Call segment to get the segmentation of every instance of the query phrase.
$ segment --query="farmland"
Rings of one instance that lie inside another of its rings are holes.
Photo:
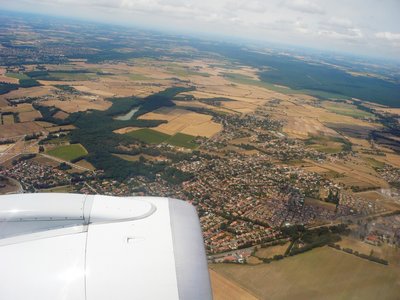
[[[341,138],[335,137],[337,138],[326,136],[312,136],[304,142],[312,148],[325,153],[337,153],[341,152],[344,148],[345,147],[351,147],[351,144],[347,141]]]
[[[75,160],[88,154],[87,150],[81,145],[79,144],[72,144],[70,145],[60,146],[46,152],[50,155],[59,158],[63,160],[70,161]]]
[[[196,137],[188,135],[186,134],[178,133],[176,134],[167,140],[168,143],[172,145],[181,147],[190,148],[196,148],[197,145],[193,142],[195,138]]]
[[[177,133],[181,133],[189,135],[210,137],[214,135],[219,132],[222,128],[222,126],[212,121],[212,117],[207,115],[189,111],[184,109],[174,108],[162,108],[157,110],[150,113],[144,115],[140,117],[140,119],[149,120],[166,120],[167,122],[156,127],[155,130],[162,132],[166,134],[173,135]]]
[[[323,107],[327,109],[329,111],[336,113],[336,114],[348,116],[356,118],[374,118],[374,115],[368,112],[360,110],[354,105],[343,103],[327,102],[323,102]]]
[[[41,113],[39,111],[33,110],[32,111],[24,112],[20,112],[18,115],[20,123],[21,122],[29,122],[33,121],[42,117]]]
[[[285,299],[289,297],[299,299],[348,299],[352,298],[365,299],[376,299],[380,297],[387,299],[397,299],[400,283],[398,279],[400,271],[397,267],[385,266],[361,259],[356,257],[330,248],[324,247],[276,262],[253,266],[224,264],[218,265],[211,265],[211,268],[221,275],[247,289],[261,299]]]
[[[13,114],[3,114],[2,116],[1,114],[2,123],[3,125],[7,125],[14,124],[15,120],[15,118]]]
[[[21,182],[26,191],[93,193],[121,196],[152,195],[186,200],[195,206],[199,215],[210,266],[215,299],[341,299],[394,299],[399,288],[398,254],[400,218],[396,213],[399,208],[400,153],[396,149],[380,142],[383,134],[393,146],[400,142],[397,107],[398,79],[377,74],[370,76],[358,68],[373,68],[377,72],[397,74],[392,67],[366,64],[335,65],[331,62],[272,49],[254,49],[171,36],[166,37],[109,26],[103,28],[65,25],[43,20],[28,24],[22,17],[12,29],[7,27],[1,35],[0,52],[9,55],[0,59],[5,64],[0,67],[0,173]],[[368,255],[366,259],[327,247],[292,256],[315,245],[314,237],[340,223],[346,223],[352,231],[335,244]],[[389,266],[368,261],[372,249],[375,257],[389,260]],[[12,35],[16,28],[24,28],[24,36]],[[287,231],[297,228],[299,236],[287,236]],[[383,246],[367,245],[367,237]],[[41,181],[36,178],[39,172],[46,175]],[[314,230],[313,234],[304,234],[303,230]]]
[[[211,268],[209,271],[210,275],[213,293],[214,300],[256,300],[257,298],[244,289],[233,282],[222,276],[213,270]]]
[[[9,124],[0,125],[0,138],[10,138],[24,135],[29,134],[38,133],[42,131],[43,129],[42,127],[38,125],[34,122],[27,122],[23,123],[19,123]]]
[[[22,73],[6,73],[5,76],[18,79],[29,79],[30,77]]]
[[[14,179],[2,177],[0,175],[0,194],[6,194],[10,193],[21,192],[21,186],[18,181],[14,180]]]
[[[127,136],[132,137],[146,143],[151,144],[159,144],[165,142],[172,145],[181,147],[190,148],[195,148],[197,145],[193,141],[195,137],[186,134],[178,133],[172,136],[158,131],[156,130],[144,128],[145,129],[140,129],[131,131],[125,134]]]
[[[286,243],[282,245],[270,246],[265,248],[261,248],[256,251],[255,255],[256,257],[265,258],[271,258],[276,255],[284,255],[285,253],[285,252],[289,246],[289,243]]]
[[[44,106],[52,107],[56,107],[65,112],[66,113],[71,113],[93,109],[96,110],[106,110],[111,107],[111,102],[100,99],[93,99],[90,97],[83,96],[81,97],[76,97],[72,98],[67,101],[55,100],[50,100],[43,102]]]
[[[126,134],[127,136],[132,137],[146,143],[153,144],[158,144],[163,142],[170,138],[170,136],[164,133],[159,132],[155,130],[149,129],[145,128],[147,129],[141,129],[133,131],[130,132]]]

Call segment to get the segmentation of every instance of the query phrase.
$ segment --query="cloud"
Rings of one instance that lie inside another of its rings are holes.
[[[349,28],[344,31],[328,30],[320,30],[316,33],[320,36],[332,39],[343,40],[348,42],[352,42],[361,41],[361,40],[364,36],[363,32],[358,28]]]
[[[312,2],[309,0],[288,0],[284,2],[285,6],[293,10],[298,11],[303,13],[314,14],[324,14],[325,12],[319,5],[314,2]]]
[[[353,26],[353,22],[348,19],[340,18],[336,17],[332,17],[325,21],[322,21],[321,24],[328,26],[344,28],[348,28]]]
[[[235,1],[226,1],[225,5],[225,9],[230,10],[238,11],[238,10],[250,12],[259,14],[267,11],[270,6],[269,4],[264,1],[256,0],[239,0]]]
[[[294,30],[300,33],[305,34],[309,33],[310,31],[307,24],[301,21],[302,20],[297,20],[294,24]]]
[[[400,41],[400,33],[384,32],[379,32],[375,34],[375,38],[376,37],[380,39],[384,39],[390,41]]]
[[[0,6],[4,9],[27,11],[85,18],[92,20],[103,20],[109,23],[146,26],[153,29],[159,28],[190,33],[197,33],[252,38],[257,40],[298,45],[310,47],[318,47],[342,51],[365,53],[386,53],[396,57],[400,40],[398,12],[400,8],[400,0],[387,0],[384,5],[375,0],[221,0],[67,0],[0,0]]]
[[[391,47],[394,49],[396,49],[397,53],[400,49],[400,33],[396,33],[385,31],[387,32],[379,32],[375,33],[375,36],[383,45]]]
[[[355,26],[352,21],[348,19],[335,17],[328,18],[330,19],[319,21],[318,26],[317,35],[319,36],[337,40],[342,40],[350,42],[361,41],[365,36],[362,29]]]

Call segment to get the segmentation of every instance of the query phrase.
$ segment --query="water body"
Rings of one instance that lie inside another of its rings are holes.
[[[126,121],[130,120],[133,116],[139,109],[139,107],[134,107],[136,108],[133,108],[127,113],[123,115],[118,116],[113,118],[115,120]]]

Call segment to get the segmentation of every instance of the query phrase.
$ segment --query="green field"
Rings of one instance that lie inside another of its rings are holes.
[[[19,79],[30,79],[30,77],[26,75],[21,73],[7,72],[5,75],[8,77]]]
[[[348,116],[356,118],[374,118],[374,114],[359,109],[355,106],[350,104],[344,103],[324,102],[323,107],[327,109],[328,111],[341,115]]]
[[[70,81],[87,80],[91,79],[97,75],[88,70],[61,70],[59,71],[35,71],[27,72],[26,74],[31,78],[38,80],[61,81]]]
[[[348,99],[348,97],[341,95],[327,92],[323,91],[303,89],[292,89],[288,87],[280,86],[270,83],[263,81],[257,80],[251,77],[245,75],[233,73],[225,73],[224,76],[227,79],[235,83],[242,84],[257,86],[263,88],[267,89],[284,94],[305,94],[314,96],[319,98],[330,99]]]
[[[339,153],[341,152],[343,148],[342,148],[341,144],[337,143],[329,143],[327,144],[320,144],[322,145],[315,144],[310,146],[310,148],[314,149],[320,152],[322,152],[328,154],[332,154]]]
[[[87,150],[80,144],[70,144],[72,145],[67,145],[58,147],[54,149],[50,150],[46,152],[47,154],[64,160],[69,161],[82,157],[88,154]]]
[[[58,72],[52,72],[51,71],[49,80],[71,81],[80,81],[89,80],[94,77],[94,74],[90,73],[78,73]]]
[[[377,160],[371,157],[367,157],[363,159],[373,167],[376,168],[383,168],[385,165],[385,163]]]
[[[398,299],[400,288],[400,266],[386,266],[376,263],[327,247],[323,247],[275,262],[253,266],[248,265],[216,264],[209,266],[214,270],[243,287],[262,299],[372,299]]]
[[[72,193],[74,191],[73,187],[68,185],[69,186],[61,186],[48,189],[44,189],[40,190],[40,192],[45,193]]]
[[[322,99],[327,98],[336,98],[345,99],[354,98],[386,105],[393,107],[400,107],[399,96],[400,83],[398,83],[371,77],[361,76],[354,76],[335,66],[328,66],[323,64],[307,61],[284,55],[264,53],[257,53],[251,50],[245,49],[239,49],[238,47],[214,46],[209,45],[209,51],[217,52],[235,62],[262,70],[258,73],[260,81],[273,84],[289,87],[297,93],[302,93],[312,95]]]
[[[152,80],[152,78],[146,76],[141,74],[129,74],[129,78],[134,81],[145,81]]]
[[[61,136],[63,137],[59,137],[52,139],[46,141],[45,144],[51,144],[55,145],[60,144],[64,144],[68,142],[69,142],[69,138],[66,136]]]
[[[195,137],[190,135],[179,133],[176,134],[167,140],[167,144],[168,143],[175,146],[189,148],[189,149],[193,149],[197,147],[198,146],[197,144],[193,142],[195,138]]]
[[[199,72],[186,67],[174,64],[168,64],[170,65],[166,68],[167,72],[168,72],[174,75],[183,77],[192,76],[197,76],[208,77],[211,75],[210,74],[203,72]]]
[[[126,135],[134,138],[146,143],[153,144],[158,144],[163,142],[170,138],[170,135],[165,134],[151,129],[146,128],[142,129],[141,129],[127,133]]]
[[[321,152],[329,154],[338,153],[349,147],[348,143],[344,139],[340,138],[325,136],[313,136],[306,140],[305,139],[305,144],[310,148],[314,149]]]
[[[146,128],[141,129],[137,130],[127,133],[126,135],[134,138],[146,143],[151,144],[159,144],[164,142],[174,146],[183,147],[191,149],[195,149],[198,145],[192,141],[196,138],[195,137],[187,134],[178,133],[173,136],[163,133],[157,131],[152,129]]]

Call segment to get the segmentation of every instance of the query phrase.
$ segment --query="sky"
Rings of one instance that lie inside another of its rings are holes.
[[[0,8],[12,10],[64,16],[117,24],[147,27],[152,29],[171,30],[185,34],[219,35],[234,38],[246,38],[261,42],[268,42],[357,54],[389,58],[400,60],[400,0],[41,0],[0,0]]]

